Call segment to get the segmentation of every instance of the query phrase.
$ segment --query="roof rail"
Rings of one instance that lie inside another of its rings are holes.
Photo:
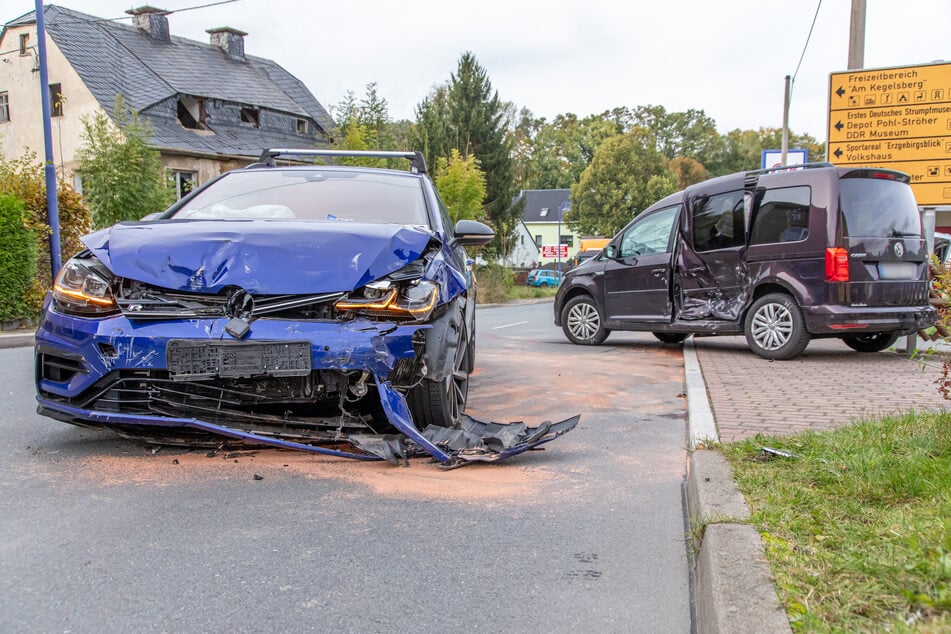
[[[421,151],[374,151],[352,150],[304,149],[266,149],[261,152],[260,162],[271,167],[275,166],[275,158],[287,156],[332,157],[393,158],[411,160],[411,172],[422,174],[427,173],[425,161]]]
[[[820,168],[835,167],[832,163],[826,162],[810,162],[810,163],[779,166],[757,170],[748,171],[746,172],[747,176],[764,174],[772,172],[780,171],[804,169],[813,169]]]

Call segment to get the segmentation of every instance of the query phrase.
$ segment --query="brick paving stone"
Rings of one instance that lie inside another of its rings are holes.
[[[941,397],[934,382],[941,374],[940,363],[934,360],[912,360],[897,352],[857,353],[837,339],[812,340],[802,356],[789,361],[769,361],[752,354],[743,337],[695,338],[695,347],[706,385],[721,441],[728,442],[749,438],[758,434],[791,434],[807,430],[827,430],[850,424],[856,421],[912,411],[951,410],[951,403]]]

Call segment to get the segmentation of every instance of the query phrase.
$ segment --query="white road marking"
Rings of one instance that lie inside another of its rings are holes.
[[[508,324],[492,327],[492,329],[501,329],[528,323],[528,321],[519,321],[521,322],[516,322]]]

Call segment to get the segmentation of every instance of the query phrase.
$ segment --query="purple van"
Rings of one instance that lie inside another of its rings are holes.
[[[567,273],[554,302],[554,319],[571,342],[583,345],[600,345],[612,330],[650,331],[664,343],[679,343],[689,335],[745,335],[751,350],[764,358],[782,360],[799,356],[812,338],[837,337],[859,352],[875,352],[891,346],[897,338],[932,324],[936,316],[928,301],[928,253],[917,206],[906,173],[874,168],[838,168],[826,162],[802,166],[741,173],[710,179],[665,198],[639,214],[611,242],[602,253]]]

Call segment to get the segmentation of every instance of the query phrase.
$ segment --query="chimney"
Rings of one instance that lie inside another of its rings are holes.
[[[146,5],[133,9],[126,10],[126,13],[133,16],[133,23],[135,27],[145,32],[154,40],[164,42],[170,42],[170,34],[167,16],[169,12],[165,10],[156,8],[148,5]]]
[[[230,59],[243,62],[246,61],[244,49],[244,37],[248,33],[229,27],[219,27],[205,31],[210,34],[210,44],[223,50]]]

